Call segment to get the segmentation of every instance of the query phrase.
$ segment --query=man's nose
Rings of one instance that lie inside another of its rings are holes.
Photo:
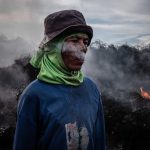
[[[81,51],[86,52],[87,51],[87,47],[83,40],[81,40],[79,41],[80,45]]]

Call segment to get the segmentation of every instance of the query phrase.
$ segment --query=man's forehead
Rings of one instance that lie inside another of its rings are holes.
[[[66,39],[77,38],[81,38],[89,40],[87,39],[89,39],[87,34],[83,33],[74,33],[76,34],[72,34],[66,37]]]

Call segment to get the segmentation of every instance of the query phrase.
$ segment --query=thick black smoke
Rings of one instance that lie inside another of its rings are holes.
[[[149,142],[150,140],[150,104],[149,100],[142,98],[140,94],[140,87],[142,86],[145,90],[150,91],[150,46],[145,47],[141,49],[138,49],[134,47],[130,47],[127,45],[117,46],[111,45],[107,45],[97,41],[97,49],[92,44],[85,62],[83,69],[86,74],[95,80],[100,89],[104,106],[105,118],[106,123],[107,143],[108,150],[147,150],[150,146]],[[6,67],[0,68],[0,112],[0,149],[6,149],[7,145],[7,149],[11,149],[16,120],[16,113],[17,101],[19,96],[22,91],[27,85],[30,82],[35,79],[38,72],[38,70],[33,69],[29,64],[30,56],[26,56],[15,60],[13,65]]]

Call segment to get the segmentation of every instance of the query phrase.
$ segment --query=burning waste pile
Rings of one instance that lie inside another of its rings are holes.
[[[98,41],[96,41],[99,46],[95,48],[92,44],[88,54],[87,60],[88,59],[83,67],[83,71],[93,79],[99,87],[101,92],[104,107],[106,127],[107,141],[107,150],[148,150],[150,146],[149,142],[150,140],[150,69],[150,46],[140,49],[126,45],[119,46],[109,45],[104,44]],[[28,63],[30,57],[28,56],[17,60],[16,59],[14,64],[8,67],[0,68],[0,76],[1,74],[0,85],[0,149],[4,149],[11,150],[12,143],[16,120],[16,112],[17,100],[20,94],[27,84],[32,81],[36,76],[39,70],[34,70]]]
[[[27,85],[27,84],[35,78],[35,73],[30,69],[31,65],[30,67],[28,63],[29,61],[29,57],[27,56],[28,57],[24,57],[14,61],[16,62],[12,65],[4,68],[0,68],[0,77],[1,75],[0,82],[0,150],[7,150],[12,149],[12,145],[13,139],[16,123],[16,115],[17,101],[19,97],[19,96],[23,90]]]
[[[96,48],[91,46],[91,54],[90,61],[93,62],[86,65],[93,69],[86,72],[91,75],[101,89],[101,93],[104,106],[106,126],[108,150],[148,150],[150,147],[150,93],[150,45],[139,49],[125,45],[119,46],[107,45],[98,41],[96,42],[100,45]]]

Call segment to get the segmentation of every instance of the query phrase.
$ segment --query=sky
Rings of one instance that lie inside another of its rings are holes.
[[[30,42],[38,45],[43,38],[44,34],[44,27],[43,22],[45,17],[51,13],[61,10],[68,9],[76,9],[82,12],[85,17],[87,24],[93,27],[94,32],[94,36],[93,40],[101,40],[106,43],[111,43],[128,38],[143,34],[150,34],[150,0],[10,0],[0,0],[0,34],[4,34],[9,38],[21,37],[26,40]]]

